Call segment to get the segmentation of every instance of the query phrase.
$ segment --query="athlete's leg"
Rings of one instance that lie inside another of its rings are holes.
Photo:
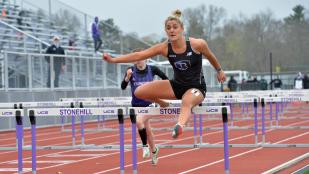
[[[145,122],[145,118],[149,116],[142,115],[138,115],[137,118],[136,122],[137,124],[139,134],[142,142],[143,148],[142,147],[143,153],[143,158],[147,158],[150,157],[150,150],[148,145],[147,144],[148,134],[148,130],[146,129],[150,129],[146,127],[144,123]]]
[[[182,132],[182,129],[189,119],[191,115],[191,109],[195,106],[201,103],[204,99],[204,97],[200,90],[193,88],[191,88],[185,92],[182,98],[182,101],[180,114],[178,120],[178,122],[174,128],[173,133],[173,138],[177,138]]]
[[[142,115],[144,116],[139,115],[138,117],[137,115],[137,126],[139,130],[146,129],[146,131],[147,139],[146,137],[147,143],[145,144],[143,142],[143,145],[146,145],[148,143],[150,147],[151,150],[155,150],[154,144],[154,140],[153,135],[149,121],[149,119],[153,116]]]
[[[137,114],[136,121],[136,122],[138,130],[143,146],[146,146],[147,144],[147,133],[146,128],[144,124],[144,117],[146,116],[138,115]]]
[[[204,99],[204,97],[201,91],[195,88],[194,88],[187,90],[183,96],[182,99],[181,109],[179,117],[178,122],[179,125],[184,126],[187,122],[188,121],[190,116],[191,116],[191,109],[195,106],[201,103]]]
[[[149,116],[146,120],[145,118],[145,122],[144,122],[147,133],[147,141],[152,152],[156,151],[155,150],[154,136],[152,130],[149,120],[150,118]]]
[[[148,143],[150,147],[152,154],[152,158],[151,162],[154,166],[155,165],[158,163],[158,154],[159,150],[157,146],[155,145],[153,132],[152,131],[151,126],[149,121],[151,116],[149,117],[145,120],[145,126],[147,131],[148,139]]]
[[[162,107],[164,107],[168,106],[168,103],[161,99],[176,99],[174,92],[170,83],[169,80],[155,80],[157,81],[153,81],[140,86],[136,89],[134,95],[138,98],[149,101],[157,103]]]

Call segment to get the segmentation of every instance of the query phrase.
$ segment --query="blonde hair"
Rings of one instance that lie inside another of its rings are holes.
[[[171,15],[165,20],[165,26],[166,26],[168,21],[174,20],[178,22],[181,26],[183,28],[182,13],[178,8],[177,10],[173,11]]]

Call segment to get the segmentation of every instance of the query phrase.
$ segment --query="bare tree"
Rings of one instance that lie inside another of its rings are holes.
[[[214,34],[214,30],[218,27],[220,23],[225,16],[225,12],[226,13],[224,8],[214,7],[216,6],[211,5],[207,7],[204,5],[202,5],[196,8],[189,8],[185,10],[184,11],[184,21],[186,25],[186,30],[188,35],[195,37],[207,39],[208,42],[210,42]]]
[[[291,64],[287,64],[287,68],[297,71],[305,70],[309,68],[309,64],[308,57],[309,53],[308,49],[309,39],[309,22],[307,19],[306,21],[305,13],[305,9],[302,5],[298,5],[293,8],[293,13],[284,19],[285,23],[286,47],[289,51],[290,59],[292,59]]]
[[[68,10],[64,9],[59,9],[53,16],[53,21],[57,26],[61,26],[65,27],[68,31],[73,31],[71,32],[77,33],[80,28],[81,24],[81,23],[77,16],[73,14]]]

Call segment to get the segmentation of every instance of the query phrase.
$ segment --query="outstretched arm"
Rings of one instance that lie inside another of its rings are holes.
[[[136,52],[131,53],[114,58],[112,58],[109,54],[105,53],[103,55],[103,60],[104,60],[110,63],[124,63],[135,62],[140,60],[144,60],[152,57],[157,55],[161,55],[163,54],[164,46],[166,46],[162,43],[158,44],[157,44],[149,48],[142,51]]]
[[[209,61],[216,70],[217,72],[217,78],[220,83],[223,83],[226,79],[226,77],[224,71],[222,69],[220,64],[215,56],[209,48],[207,43],[203,39],[199,40],[199,49],[201,52]]]

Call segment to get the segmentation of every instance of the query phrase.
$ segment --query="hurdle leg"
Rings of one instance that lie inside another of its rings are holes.
[[[106,116],[102,115],[102,127],[104,130],[105,126],[105,117]]]
[[[270,112],[269,110],[270,118],[270,127],[272,127],[272,118],[273,120],[272,116],[273,112],[272,114],[272,102],[269,102],[269,106]]]
[[[262,110],[262,143],[265,143],[265,103],[263,97],[261,102]]]
[[[282,101],[280,102],[281,108],[281,116],[283,116],[284,112],[284,102]]]
[[[36,119],[34,113],[34,111],[32,110],[30,110],[29,115],[31,126],[31,146],[32,150],[31,148],[32,154],[32,174],[36,174],[36,162],[37,164],[36,159]]]
[[[75,115],[72,114],[72,128],[71,126],[72,130],[72,146],[75,146],[76,144],[75,131]]]
[[[258,142],[258,123],[257,114],[257,110],[258,104],[257,103],[257,99],[254,99],[254,123],[255,137],[255,144],[259,143]]]
[[[197,117],[195,113],[193,113],[194,127],[194,144],[197,144]]]
[[[204,143],[203,142],[203,134],[202,136],[203,132],[203,125],[202,114],[199,114],[199,130],[200,140],[200,144]]]
[[[241,103],[242,116],[243,115],[244,117],[244,110],[245,106],[244,108],[244,103]]]
[[[23,166],[23,162],[22,160],[23,156],[22,152],[23,148],[23,122],[22,117],[20,111],[16,111],[15,118],[16,116],[16,133],[17,139],[18,155],[18,174],[22,174]]]
[[[246,108],[246,115],[248,118],[249,113],[248,112],[249,105],[248,107],[249,104],[247,103],[245,104]]]
[[[229,168],[230,170],[229,163],[229,152],[228,135],[228,121],[227,110],[226,108],[222,108],[223,125],[224,137],[224,158],[225,170],[225,174],[229,174]]]
[[[84,116],[82,115],[81,114],[80,119],[81,123],[80,121],[81,133],[81,144],[84,145],[85,145],[85,141],[84,134],[85,136],[84,129]]]
[[[98,131],[100,128],[100,116],[97,116],[97,122],[98,120],[97,126]]]
[[[124,122],[123,111],[122,109],[118,109],[118,114],[119,128],[120,148],[119,147],[120,153],[120,174],[124,174]]]
[[[61,131],[64,131],[64,121],[65,117],[63,116],[59,117],[61,118]]]
[[[131,128],[132,132],[132,158],[133,170],[133,174],[136,174],[137,172],[137,151],[136,134],[136,115],[134,109],[131,109],[130,112],[130,119],[132,124]]]
[[[277,101],[276,103],[276,126],[280,125],[279,124],[278,121],[279,123],[279,107]]]
[[[233,121],[233,115],[234,117],[233,112],[233,107],[232,103],[229,103],[230,109],[230,118],[231,116],[230,126],[233,127],[234,126]]]

